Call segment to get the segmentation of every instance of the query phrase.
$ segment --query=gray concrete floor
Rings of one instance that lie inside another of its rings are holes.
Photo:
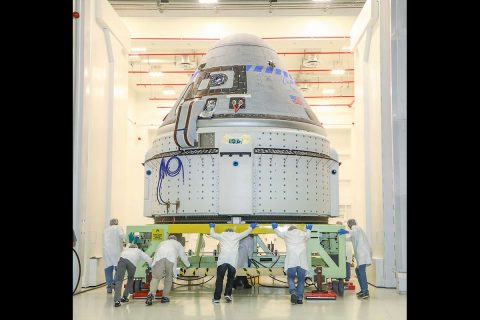
[[[256,286],[252,289],[241,289],[233,291],[233,302],[226,304],[223,298],[219,304],[211,303],[215,278],[203,286],[174,288],[170,297],[170,303],[163,304],[157,299],[152,306],[145,306],[145,299],[133,299],[119,307],[114,307],[113,294],[107,294],[105,286],[73,296],[73,320],[94,319],[98,320],[109,319],[115,320],[138,319],[146,320],[171,319],[179,320],[188,319],[226,319],[231,320],[276,319],[324,319],[333,320],[340,319],[385,320],[401,320],[406,319],[406,295],[399,295],[395,289],[378,289],[370,286],[370,300],[357,299],[354,291],[345,291],[344,297],[331,301],[305,300],[303,305],[291,305],[287,289]],[[271,279],[262,279],[262,283],[271,285]],[[356,279],[352,279],[356,287],[358,292],[358,284]],[[308,287],[305,291],[311,291],[314,287]],[[164,284],[162,280],[160,287]]]

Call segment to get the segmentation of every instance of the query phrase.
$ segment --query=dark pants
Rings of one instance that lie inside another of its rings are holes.
[[[116,277],[116,275],[117,267],[112,266],[108,266],[110,267],[104,269],[105,273],[106,283],[108,292],[111,292],[112,289],[114,284],[114,280]],[[115,275],[114,273],[115,270]]]
[[[126,271],[128,275],[126,289],[124,290],[123,297],[128,298],[129,293],[133,293],[133,289],[134,275],[136,270],[136,266],[132,264],[129,260],[121,257],[117,265],[117,270],[114,289],[115,289],[114,297],[114,301],[120,301],[120,299],[123,283],[123,281]]]
[[[294,294],[297,296],[297,300],[301,300],[303,299],[304,289],[305,282],[306,270],[298,266],[296,267],[288,268],[287,271],[287,280],[290,294]],[[297,285],[296,287],[294,281],[295,275],[297,278]]]
[[[359,284],[360,284],[360,288],[362,293],[368,293],[368,285],[366,273],[366,264],[362,264],[364,265],[360,265],[355,269]]]
[[[346,276],[345,281],[347,281],[348,282],[351,276],[351,264],[348,262],[346,262]]]
[[[227,282],[225,288],[225,296],[231,296],[232,294],[232,290],[233,284],[235,277],[236,270],[232,265],[225,263],[217,267],[217,273],[216,277],[217,277],[215,286],[214,299],[218,301],[221,297],[224,277],[228,269],[227,279]]]

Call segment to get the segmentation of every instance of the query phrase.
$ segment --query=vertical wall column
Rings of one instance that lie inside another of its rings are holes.
[[[393,154],[392,125],[392,115],[391,92],[392,83],[391,76],[390,20],[390,5],[389,1],[383,1],[380,5],[380,20],[380,49],[381,87],[381,132],[382,150],[381,154],[382,160],[382,193],[384,250],[383,259],[383,280],[381,284],[385,287],[392,288],[396,286],[395,275],[395,248],[394,244],[395,240],[394,201],[394,177]]]
[[[73,150],[73,227],[77,234],[77,245],[82,267],[81,287],[96,285],[104,282],[102,251],[103,242],[102,235],[112,212],[121,219],[127,215],[124,204],[126,184],[125,165],[128,93],[128,81],[127,77],[128,63],[127,55],[130,44],[130,34],[107,0],[84,0],[75,3],[75,10],[81,14],[73,29],[75,42],[73,47],[74,53]]]
[[[83,111],[83,63],[84,57],[83,53],[84,29],[84,17],[82,13],[79,18],[73,21],[73,174],[72,201],[73,229],[77,239],[77,243],[75,248],[79,255],[80,263],[83,259],[83,251],[82,240],[83,238],[81,224],[81,193],[82,157],[83,129],[84,122]],[[80,269],[75,262],[73,265],[73,282],[75,287]],[[83,12],[83,1],[74,1],[73,9],[78,12]],[[77,285],[77,291],[80,289],[82,284]]]
[[[406,255],[407,221],[406,170],[406,156],[407,152],[406,147],[406,124],[407,120],[406,109],[406,99],[407,95],[406,84],[406,72],[407,68],[406,55],[406,0],[391,0],[391,21],[392,87],[393,150],[394,176],[394,187],[395,207],[394,211],[395,229],[395,255],[396,275],[398,283],[397,290],[401,293],[407,292],[406,280],[407,274]]]
[[[107,51],[108,63],[106,67],[107,78],[106,85],[106,96],[107,118],[107,141],[106,145],[107,147],[106,154],[107,152],[106,163],[106,184],[105,201],[106,205],[105,212],[105,228],[109,226],[109,221],[112,217],[112,175],[113,165],[112,161],[113,157],[112,155],[113,151],[113,115],[114,93],[114,84],[115,86],[114,76],[115,68],[114,61],[115,63],[110,33],[111,31],[107,28],[103,28],[105,39],[105,44]]]

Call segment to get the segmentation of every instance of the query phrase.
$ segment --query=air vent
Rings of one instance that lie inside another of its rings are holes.
[[[318,55],[307,55],[303,60],[303,66],[309,68],[316,68],[320,65],[320,61]]]
[[[300,83],[302,84],[298,84],[298,88],[303,92],[305,92],[309,90],[309,84],[307,83]]]
[[[176,64],[184,69],[195,69],[197,65],[196,65],[195,61],[191,61],[189,56],[182,56],[180,62],[179,60]]]

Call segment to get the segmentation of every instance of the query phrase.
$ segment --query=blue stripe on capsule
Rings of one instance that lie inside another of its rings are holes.
[[[268,66],[270,67],[266,67],[265,73],[272,73],[273,71],[273,67]]]
[[[275,68],[275,72],[277,75],[281,75],[282,71],[282,70],[277,68],[276,70]]]
[[[261,72],[263,68],[263,66],[255,66],[254,71],[255,72]]]
[[[246,65],[246,71],[249,71],[251,69],[252,65]]]

